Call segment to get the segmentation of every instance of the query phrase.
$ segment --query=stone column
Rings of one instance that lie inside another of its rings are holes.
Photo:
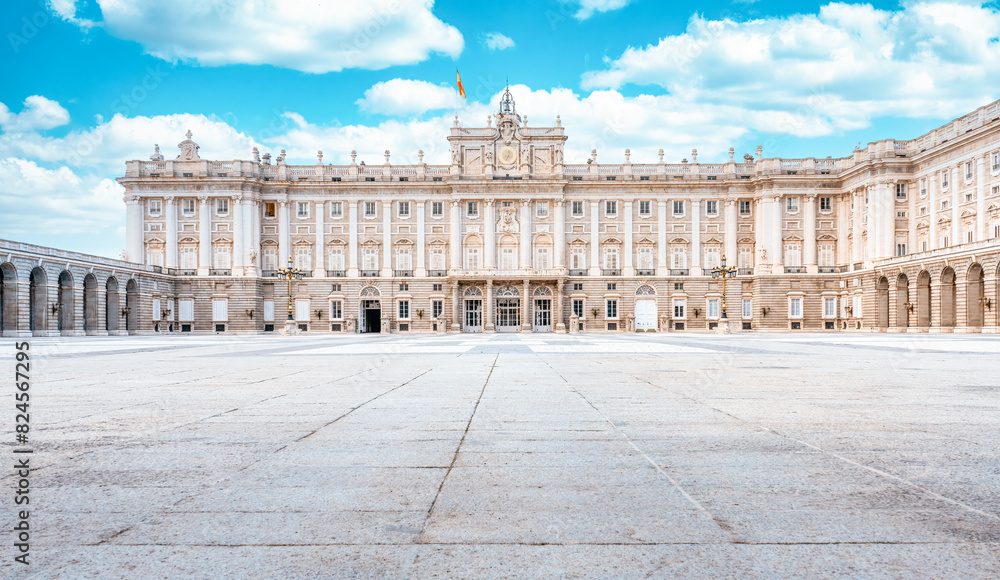
[[[866,266],[869,266],[878,255],[878,229],[877,191],[874,186],[870,185],[865,188],[865,194],[867,197],[867,203],[865,209],[867,217],[867,235],[865,249],[865,260]]]
[[[169,196],[164,198],[165,226],[164,224],[166,241],[165,260],[165,266],[168,268],[178,268],[178,227],[176,202],[174,197]]]
[[[493,312],[494,307],[493,292],[493,281],[489,278],[486,282],[486,286],[484,310],[484,332],[495,332],[495,318]]]
[[[976,182],[975,188],[976,194],[976,221],[974,237],[974,241],[987,240],[989,236],[986,227],[985,215],[986,213],[985,198],[986,192],[984,182],[985,177],[984,168],[987,159],[988,153],[978,156],[975,161],[976,165],[976,172],[975,176]]]
[[[260,247],[257,237],[259,230],[256,225],[256,219],[257,203],[250,195],[245,195],[243,201],[244,235],[244,273],[247,275],[256,275],[257,261],[259,258]]]
[[[416,239],[416,254],[415,258],[416,262],[414,275],[419,277],[426,276],[426,253],[427,249],[425,243],[426,238],[425,229],[425,201],[415,201],[416,209],[417,228]]]
[[[883,246],[882,257],[886,258],[895,256],[895,216],[896,212],[895,208],[896,204],[895,197],[896,181],[890,181],[880,185],[882,205],[882,214],[879,224],[881,228],[881,234],[880,239]]]
[[[451,330],[458,333],[461,329],[461,324],[459,318],[460,314],[459,310],[460,310],[459,302],[460,298],[460,291],[459,284],[457,281],[453,283],[452,294],[452,319]]]
[[[554,329],[557,332],[566,332],[566,326],[563,320],[564,287],[564,282],[560,279],[557,283],[557,289],[555,297],[554,295],[555,305],[556,322]]]
[[[261,201],[258,199],[252,199],[248,207],[251,212],[251,238],[250,249],[256,254],[256,258],[251,265],[254,268],[253,275],[258,275],[262,267],[261,234]]]
[[[358,277],[359,273],[358,268],[358,214],[360,201],[357,199],[350,199],[347,201],[348,213],[348,237],[347,260],[346,266],[348,270],[347,275],[350,277]]]
[[[961,226],[961,201],[959,191],[960,166],[957,165],[951,168],[952,173],[951,186],[951,230],[949,238],[951,247],[964,242],[963,234]],[[956,312],[956,327],[958,319]]]
[[[782,206],[783,198],[781,194],[772,194],[771,204],[772,208],[772,219],[771,230],[772,240],[771,244],[772,248],[772,255],[771,259],[772,267],[772,273],[783,273],[783,263],[784,257],[782,244],[783,228],[783,208]]]
[[[600,253],[600,243],[599,214],[598,209],[599,205],[599,201],[592,201],[590,204],[591,227],[590,244],[590,261],[589,276],[598,276],[601,274]]]
[[[128,261],[136,263],[145,263],[143,243],[143,206],[141,198],[135,195],[126,196],[126,256]]]
[[[231,260],[231,267],[233,275],[243,275],[242,271],[244,264],[244,225],[242,196],[238,195],[231,196],[232,206],[232,211],[231,211],[233,228],[232,232],[233,236],[233,250]]]
[[[314,206],[315,214],[315,228],[314,273],[314,277],[325,277],[325,203],[322,201],[317,201]]]
[[[937,172],[928,175],[927,177],[929,204],[929,219],[928,250],[933,250],[937,248],[939,235],[937,219],[938,202],[936,193],[935,182]]]
[[[393,262],[392,225],[391,221],[392,217],[392,201],[383,201],[382,247],[383,251],[383,262],[381,272],[381,277],[392,277],[394,266]]]
[[[724,256],[727,258],[728,264],[738,266],[737,245],[737,208],[738,200],[731,198],[725,200],[726,207],[725,212]]]
[[[496,207],[493,199],[486,199],[484,202],[484,213],[483,236],[484,240],[483,253],[483,260],[482,264],[485,269],[490,270],[496,268],[496,220],[495,213]]]
[[[862,239],[862,219],[863,189],[857,189],[852,192],[853,211],[852,238],[852,270],[853,268],[853,263],[863,262]]]
[[[803,247],[804,253],[803,260],[803,264],[807,273],[813,274],[818,273],[816,239],[816,209],[815,205],[816,197],[816,193],[808,193],[805,197],[804,220],[804,240]]]
[[[754,274],[770,273],[771,250],[770,246],[769,225],[769,198],[765,195],[760,197],[755,197],[754,226],[754,239],[755,243],[754,270]],[[768,254],[766,260],[761,254],[761,249]]]
[[[520,233],[520,267],[523,269],[532,269],[531,238],[531,202],[528,200],[521,200]]]
[[[198,276],[207,276],[212,265],[212,249],[211,216],[207,196],[201,196],[199,199],[199,247]]]
[[[279,239],[278,264],[279,269],[287,266],[291,248],[290,221],[289,203],[287,199],[280,199],[279,203],[278,228]]]
[[[623,267],[622,276],[634,276],[633,253],[633,210],[634,200],[628,199],[622,200],[624,212],[623,243]]]
[[[666,219],[667,215],[667,201],[659,201],[657,207],[657,276],[661,277],[669,275],[668,248],[668,243]]]
[[[522,319],[521,330],[531,331],[532,327],[531,321],[529,317],[530,313],[530,309],[529,306],[532,299],[530,292],[530,280],[523,280],[522,303],[521,302],[522,311]]]
[[[917,194],[914,189],[915,182],[909,182],[907,185],[907,200],[908,204],[907,213],[907,225],[908,229],[907,240],[907,254],[919,251],[917,237],[917,210],[916,206]]]
[[[555,207],[554,223],[555,245],[554,250],[555,254],[553,264],[554,268],[561,269],[566,268],[566,235],[565,202],[561,199],[554,201]]]
[[[690,275],[695,276],[699,276],[702,274],[701,270],[700,209],[700,200],[691,200],[690,204],[691,218],[691,243],[692,253],[690,267]]]
[[[835,263],[838,265],[844,265],[850,261],[850,256],[848,253],[848,237],[850,214],[850,193],[837,197],[837,239],[835,257]]]
[[[454,200],[452,203],[449,227],[450,229],[450,269],[454,271],[462,268],[461,249],[461,209],[459,200]]]

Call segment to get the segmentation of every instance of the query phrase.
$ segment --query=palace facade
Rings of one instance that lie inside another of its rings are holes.
[[[997,332],[1000,245],[1000,100],[911,141],[880,140],[841,158],[782,159],[748,155],[721,163],[699,163],[696,150],[681,163],[638,164],[624,151],[624,162],[601,163],[595,150],[585,164],[564,164],[565,132],[558,117],[553,127],[529,127],[508,91],[486,128],[451,127],[449,165],[408,165],[395,165],[388,150],[380,163],[323,164],[320,151],[315,165],[290,165],[254,150],[252,160],[203,160],[190,132],[171,161],[157,151],[149,161],[127,161],[124,177],[127,227],[126,263],[10,242],[0,242],[3,335],[213,332],[263,333],[282,329],[289,315],[300,332],[585,332],[753,330],[944,332]],[[302,273],[289,284],[280,274],[289,265]],[[711,276],[725,261],[732,278]]]

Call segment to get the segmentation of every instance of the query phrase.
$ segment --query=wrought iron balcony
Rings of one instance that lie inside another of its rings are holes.
[[[326,277],[346,277],[346,271],[344,270],[326,270]]]
[[[197,274],[197,270],[195,269],[182,269],[178,272],[180,276],[196,276]]]
[[[621,276],[621,269],[615,268],[605,268],[601,270],[603,276]]]
[[[821,273],[836,273],[838,270],[838,268],[833,266],[822,266],[818,267],[818,272]]]
[[[784,266],[784,272],[787,273],[802,273],[804,269],[803,267],[799,266]]]
[[[445,270],[429,270],[428,272],[428,276],[435,277],[443,277],[447,276],[447,271]]]
[[[209,276],[230,276],[232,271],[229,269],[209,269]]]
[[[653,269],[637,269],[636,271],[636,275],[641,276],[651,276],[655,275],[655,270]]]
[[[361,277],[379,277],[380,275],[380,271],[378,270],[362,270],[360,271]]]
[[[738,268],[737,275],[753,275],[753,268]]]
[[[277,271],[275,270],[262,270],[261,275],[263,277],[277,277]]]
[[[671,269],[670,271],[670,275],[673,276],[688,276],[689,274],[689,270],[687,269]]]
[[[588,274],[588,270],[586,269],[570,269],[569,272],[569,276],[587,276]]]
[[[406,270],[393,270],[393,277],[413,277],[413,271],[408,269]]]

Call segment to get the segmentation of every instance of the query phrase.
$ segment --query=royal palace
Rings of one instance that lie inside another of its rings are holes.
[[[0,240],[2,327],[4,336],[176,333],[561,332],[706,332],[786,331],[997,332],[1000,252],[1000,100],[910,141],[879,140],[839,158],[764,158],[761,151],[719,163],[700,163],[696,154],[678,163],[633,164],[628,149],[616,163],[601,162],[595,150],[585,164],[564,164],[565,131],[558,117],[552,127],[529,127],[508,91],[485,128],[465,128],[456,120],[448,136],[451,164],[441,165],[393,163],[389,150],[378,163],[323,164],[321,151],[315,165],[290,165],[254,150],[250,160],[205,160],[189,132],[174,159],[129,160],[119,183],[126,189],[126,260],[116,260]]]

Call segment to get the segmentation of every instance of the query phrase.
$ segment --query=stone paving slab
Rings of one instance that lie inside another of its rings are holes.
[[[1000,336],[803,335],[524,335],[34,338],[32,401],[32,566],[15,565],[10,541],[1,541],[1,578],[763,578],[998,578],[1000,567],[1000,387],[993,384]],[[0,413],[0,440],[8,451],[13,440],[12,416]],[[0,527],[10,530],[17,514],[0,507]],[[13,472],[4,470],[0,485],[14,485]],[[12,351],[12,340],[2,339],[0,353]]]

